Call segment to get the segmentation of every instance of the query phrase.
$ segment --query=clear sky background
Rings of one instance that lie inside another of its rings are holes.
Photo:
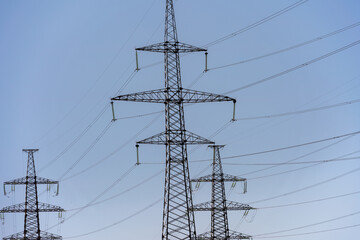
[[[88,204],[129,170],[136,162],[135,142],[164,130],[164,114],[118,120],[99,138],[111,119],[110,99],[120,90],[126,93],[162,88],[164,81],[163,64],[145,67],[163,60],[162,54],[139,52],[140,71],[135,74],[135,48],[162,41],[163,37],[165,0],[112,1],[108,0],[18,1],[0,0],[0,98],[1,120],[0,182],[25,176],[27,156],[20,150],[24,148],[40,148],[35,156],[38,175],[57,180],[67,173],[61,182],[59,196],[52,198],[54,187],[50,194],[44,193],[45,186],[39,186],[40,201],[59,205],[68,210],[61,228],[55,227],[47,231],[60,234],[66,239],[161,239],[162,200],[151,207],[147,207],[163,197],[165,148],[161,146],[140,146],[140,159],[142,163],[97,200],[100,201],[130,189],[118,197],[94,206],[90,206],[73,216],[75,209]],[[257,235],[291,229],[339,218],[325,223],[270,235],[261,235],[270,239],[317,240],[352,239],[360,234],[360,226],[336,231],[280,238],[275,236],[307,233],[345,227],[360,224],[360,193],[327,200],[285,207],[263,208],[273,206],[311,201],[360,191],[359,159],[316,164],[284,165],[265,170],[268,166],[228,165],[232,163],[278,163],[298,159],[294,162],[315,161],[360,156],[360,136],[356,135],[291,149],[239,158],[223,159],[224,172],[248,178],[248,194],[243,194],[239,183],[233,191],[227,184],[228,199],[250,204],[258,209],[255,216],[251,213],[241,222],[243,212],[229,212],[230,228],[250,235]],[[237,121],[229,124],[232,114],[232,103],[208,103],[187,106],[185,110],[187,130],[209,138],[220,129],[224,129],[211,139],[226,146],[220,154],[225,157],[269,150],[330,138],[360,130],[360,103],[280,117]],[[242,118],[277,114],[332,105],[360,98],[360,44],[322,60],[257,85],[227,94],[237,99],[236,116]],[[284,14],[229,39],[209,47],[209,69],[268,54],[324,35],[360,21],[360,2],[356,0],[310,0]],[[360,40],[360,25],[346,31],[276,55],[229,67],[211,70],[204,74],[204,53],[197,53],[181,57],[183,87],[187,87],[196,80],[193,89],[218,93],[224,93],[277,74]],[[197,46],[201,46],[244,28],[296,2],[295,0],[255,0],[199,1],[177,0],[175,4],[179,40]],[[164,110],[162,104],[115,102],[115,113],[118,118]],[[23,214],[6,214],[0,233],[3,237],[23,230]],[[14,194],[0,197],[0,207],[23,202],[25,188],[18,186]],[[212,154],[207,146],[189,147],[190,161],[211,159]],[[210,161],[190,162],[190,174],[194,177],[211,173]],[[210,200],[210,184],[203,183],[194,194],[194,204]],[[210,213],[196,213],[197,233],[209,230]],[[57,214],[41,214],[41,230],[57,224]],[[71,237],[85,234],[116,223],[142,210],[147,209],[135,216],[102,231],[76,238]],[[74,177],[66,179],[100,161],[98,165]],[[286,194],[318,183],[323,183],[291,194]]]

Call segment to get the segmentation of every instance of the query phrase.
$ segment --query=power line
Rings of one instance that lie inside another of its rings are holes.
[[[153,175],[145,179],[139,183],[136,184],[119,193],[107,198],[100,201],[94,202],[92,204],[88,204],[87,208],[88,207],[98,205],[100,204],[116,198],[135,189],[140,186],[148,182],[156,177],[163,172],[164,172],[164,170],[160,170],[162,171],[157,172]],[[84,206],[76,208],[66,210],[67,212],[79,210],[84,208]]]
[[[307,2],[309,1],[307,0],[300,0],[302,1],[298,1],[268,16],[248,26],[237,31],[220,38],[205,45],[203,46],[205,47],[209,47],[222,42],[236,36],[237,35],[247,31],[256,27],[273,19]]]
[[[114,187],[126,177],[135,169],[136,165],[132,165],[127,171],[118,178],[108,187],[87,204],[79,209],[74,213],[62,221],[60,224],[64,222],[67,221],[78,214],[85,209],[90,206],[100,198]],[[50,229],[51,229],[59,225],[59,224],[56,224],[49,228]]]
[[[256,209],[269,209],[278,208],[294,206],[306,204],[318,202],[335,199],[349,196],[359,194],[360,192],[360,191],[355,191],[357,192],[353,192],[345,194],[328,197],[319,199],[306,201],[294,203],[284,204],[280,205],[268,206],[260,207],[256,207]]]
[[[322,230],[318,231],[309,232],[294,234],[285,235],[275,236],[271,236],[255,237],[256,238],[274,238],[285,237],[300,236],[314,234],[328,232],[340,230],[351,228],[358,227],[360,226],[360,224],[354,224],[356,225],[352,225],[341,227],[335,228]]]
[[[252,204],[262,202],[271,200],[286,196],[296,193],[313,188],[314,187],[333,181],[351,174],[360,170],[360,168],[357,168],[352,170],[336,176],[320,182],[292,191],[282,194],[267,198],[259,200],[254,201],[247,204]]]
[[[133,141],[135,139],[143,132],[159,119],[160,115],[156,117],[151,121],[143,128],[139,131],[127,141],[119,147],[117,148],[112,152],[103,158],[98,161],[94,163],[88,167],[72,175],[67,178],[68,179],[75,177],[86,172],[95,167],[103,162],[107,160],[112,156],[122,149],[127,145]]]
[[[91,91],[95,86],[103,77],[118,57],[124,48],[127,43],[128,43],[135,33],[153,6],[156,1],[157,0],[154,0],[144,14],[141,19],[137,24],[134,29],[129,36],[122,46],[119,49],[114,56],[106,66],[105,68],[96,79],[92,84],[90,87],[80,99],[72,108],[69,112],[67,112],[63,118],[58,122],[49,130],[46,133],[33,143],[34,144],[40,141],[57,127],[75,110]]]
[[[352,42],[352,43],[340,48],[321,56],[294,67],[281,72],[271,76],[254,82],[238,88],[229,91],[222,94],[227,94],[240,91],[254,86],[265,82],[276,78],[284,75],[312,64],[324,59],[341,52],[357,45],[360,43],[360,40],[356,40],[358,41]]]
[[[65,177],[85,156],[91,151],[100,140],[110,128],[114,122],[112,121],[110,121],[98,136],[85,151],[67,170],[59,177],[59,181],[65,181],[70,179],[74,177],[73,176],[66,178]]]
[[[360,132],[360,131],[356,131],[356,132],[349,133],[332,137],[318,140],[313,141],[289,146],[278,148],[262,151],[249,153],[237,155],[222,157],[222,159],[228,159],[239,158],[257,155],[263,154],[280,151],[286,150],[294,148],[301,147],[318,143],[329,141],[350,136],[358,135]],[[211,159],[204,159],[202,160],[195,160],[191,162],[202,162],[211,161]]]
[[[295,3],[272,14],[262,19],[243,28],[234,32],[223,37],[213,41],[201,47],[207,48],[214,45],[219,43],[236,36],[247,31],[252,29],[277,17],[303,4],[310,0],[300,0],[302,1],[295,2]],[[162,63],[162,61],[159,61],[143,66],[142,69],[152,67],[156,65],[158,65]]]
[[[329,33],[301,43],[279,50],[266,54],[251,58],[233,63],[220,66],[211,68],[208,68],[208,71],[213,70],[220,69],[237,65],[242,64],[261,59],[279,54],[288,51],[307,45],[313,43],[317,41],[322,40],[335,35],[351,29],[360,25],[360,21],[355,23],[347,26],[337,30]]]
[[[265,119],[279,117],[294,115],[296,115],[311,112],[324,110],[332,108],[335,108],[347,105],[358,103],[360,102],[360,99],[357,99],[353,100],[340,103],[324,106],[315,108],[311,108],[297,111],[294,111],[277,114],[273,114],[260,116],[249,117],[245,117],[234,119],[237,120],[248,120]]]
[[[360,159],[360,156],[356,156],[358,157],[343,158],[339,158],[323,160],[306,161],[302,162],[288,162],[270,163],[223,163],[223,165],[234,165],[257,166],[276,165],[294,165],[303,164],[322,163],[335,162],[344,161],[355,160]]]
[[[92,127],[101,117],[106,111],[110,105],[111,104],[106,104],[104,107],[91,123],[72,141],[69,145],[52,160],[38,171],[41,172],[46,169],[52,165],[58,160],[68,151],[87,133]]]
[[[312,151],[305,154],[303,154],[297,157],[287,161],[285,162],[293,162],[319,152],[332,147],[342,142],[346,141],[355,135],[351,136],[349,136],[327,145]],[[264,171],[278,167],[279,166],[269,166],[271,167],[266,167],[258,170],[252,171],[242,174],[244,176],[260,172]]]
[[[161,197],[160,199],[159,199],[140,210],[122,219],[114,223],[98,229],[90,232],[78,235],[67,237],[63,237],[63,239],[68,239],[81,237],[96,233],[107,229],[122,223],[144,212],[163,200]],[[126,190],[121,193],[118,194],[98,202],[94,202],[88,205],[87,207],[95,205],[114,198],[139,186],[151,179],[162,172],[164,172],[164,170],[159,171],[161,172],[156,173],[156,175],[154,175],[138,184],[133,186],[133,187]],[[210,165],[197,174],[197,176],[201,175],[202,173],[212,166]],[[71,209],[67,211],[71,211],[81,209],[85,207],[80,207],[82,208]]]
[[[301,147],[318,143],[329,141],[350,136],[358,135],[360,132],[360,131],[356,131],[356,132],[349,133],[328,138],[318,140],[304,143],[295,145],[268,150],[257,152],[250,153],[237,155],[225,157],[223,157],[223,159],[227,159],[238,158],[244,157],[251,156],[268,153],[272,152],[281,151],[294,148]]]
[[[280,175],[284,174],[301,170],[309,168],[323,164],[322,162],[318,163],[315,163],[308,166],[298,168],[281,172],[266,175],[250,178],[247,179],[249,180],[256,180],[271,177]],[[358,152],[360,151],[356,151],[339,157],[340,158],[348,156]]]
[[[144,212],[163,200],[163,198],[161,198],[155,201],[138,211],[114,223],[103,227],[96,230],[91,231],[86,233],[68,237],[63,237],[63,239],[66,239],[77,238],[93,234],[107,229],[113,227],[126,221]]]
[[[267,235],[271,235],[279,233],[287,232],[301,229],[315,226],[330,222],[336,221],[342,219],[354,216],[360,214],[360,211],[359,211],[338,217],[323,221],[306,225],[289,229],[283,230],[267,233],[254,235],[254,237],[257,237]]]

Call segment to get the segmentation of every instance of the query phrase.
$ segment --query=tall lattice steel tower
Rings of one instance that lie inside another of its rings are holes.
[[[24,232],[17,233],[7,237],[2,238],[5,240],[49,240],[62,239],[62,237],[57,235],[41,231],[40,230],[39,212],[62,212],[65,210],[60,207],[44,203],[38,203],[38,194],[37,185],[40,184],[58,184],[58,181],[55,181],[48,179],[36,176],[34,157],[34,152],[38,152],[38,149],[23,149],[24,152],[27,152],[28,156],[27,167],[27,173],[26,177],[21,178],[10,181],[4,183],[4,190],[6,185],[26,185],[25,203],[18,204],[6,207],[0,210],[0,213],[18,213],[23,212],[25,213],[24,224]]]
[[[198,239],[205,240],[216,240],[239,239],[251,239],[251,236],[229,230],[227,210],[241,210],[248,211],[254,209],[248,205],[226,200],[225,187],[225,182],[244,182],[244,193],[246,190],[246,179],[226,174],[223,173],[220,154],[220,150],[224,145],[212,145],[209,147],[213,148],[213,164],[212,174],[195,179],[190,180],[193,182],[212,182],[212,196],[211,201],[195,205],[193,207],[195,211],[211,211],[211,231],[198,235]]]
[[[137,144],[161,144],[166,146],[166,164],[162,232],[162,239],[196,239],[196,235],[192,198],[188,164],[187,149],[187,144],[213,144],[213,142],[206,139],[195,134],[185,130],[185,122],[183,104],[188,103],[218,102],[225,101],[231,101],[235,102],[235,99],[225,96],[192,90],[182,88],[180,69],[180,53],[185,53],[203,51],[207,50],[179,42],[177,34],[173,2],[172,0],[166,0],[165,23],[165,31],[164,42],[136,49],[139,51],[146,51],[164,53],[165,81],[165,87],[166,88],[118,96],[110,100],[156,103],[165,104],[165,131],[153,136],[138,142]]]

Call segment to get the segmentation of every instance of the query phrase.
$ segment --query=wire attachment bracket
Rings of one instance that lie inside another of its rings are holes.
[[[111,101],[112,113],[113,118],[112,121],[115,122],[116,120],[115,116],[114,107],[113,101]]]
[[[136,165],[140,165],[139,158],[139,144],[134,145],[136,146],[136,148],[137,160]]]
[[[136,49],[135,53],[136,51],[136,69],[134,70],[139,71],[140,70],[138,62],[138,52]]]

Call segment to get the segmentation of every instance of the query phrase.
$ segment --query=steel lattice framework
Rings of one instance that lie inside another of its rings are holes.
[[[49,179],[38,177],[36,175],[35,165],[34,158],[34,152],[38,152],[38,149],[23,149],[23,151],[28,153],[27,170],[27,175],[25,178],[21,178],[10,181],[4,183],[4,190],[6,185],[17,185],[22,184],[26,185],[25,203],[19,204],[14,205],[6,207],[0,210],[0,213],[18,213],[23,212],[25,213],[24,224],[24,232],[17,233],[2,239],[6,240],[49,240],[62,239],[62,237],[60,236],[45,232],[40,231],[39,212],[62,212],[65,210],[60,207],[44,203],[38,203],[37,186],[39,184],[58,184],[58,181],[54,181]]]
[[[246,179],[226,174],[223,173],[220,154],[220,150],[224,145],[212,145],[209,147],[213,148],[213,165],[212,174],[206,176],[190,180],[193,182],[212,182],[212,196],[211,201],[199,204],[193,206],[193,211],[211,211],[211,231],[198,235],[198,239],[205,240],[216,240],[239,239],[251,239],[251,236],[229,230],[227,210],[239,210],[248,211],[252,209],[249,205],[226,200],[225,187],[225,182],[242,182],[246,183]]]
[[[213,142],[185,130],[185,124],[183,103],[198,103],[209,102],[236,101],[235,99],[225,96],[182,88],[180,69],[180,53],[184,53],[206,51],[205,49],[182,43],[178,41],[173,2],[172,0],[166,0],[165,21],[165,29],[164,42],[136,49],[138,51],[142,51],[159,52],[164,54],[165,82],[165,88],[155,90],[123,95],[112,98],[112,100],[157,103],[163,103],[165,106],[165,131],[154,136],[138,142],[141,144],[162,144],[166,146],[166,158],[165,181],[162,232],[162,239],[196,239],[195,223],[193,210],[192,195],[189,173],[187,151],[187,144],[213,144]]]

